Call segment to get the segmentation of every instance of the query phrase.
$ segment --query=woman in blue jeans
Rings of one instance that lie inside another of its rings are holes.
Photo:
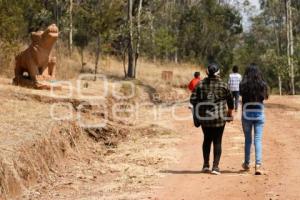
[[[243,129],[245,137],[245,158],[244,162],[242,166],[245,170],[250,170],[250,157],[252,141],[252,129],[254,129],[255,158],[256,162],[255,169],[255,175],[261,175],[262,173],[261,167],[262,163],[262,142],[263,130],[265,121],[264,108],[264,100],[268,99],[268,88],[266,83],[263,78],[262,74],[256,64],[250,64],[246,69],[243,79],[240,85],[240,91],[242,98],[243,107],[242,122]]]

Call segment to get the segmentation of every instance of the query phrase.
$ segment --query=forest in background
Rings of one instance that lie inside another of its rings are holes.
[[[210,62],[218,62],[222,67],[222,75],[227,76],[233,64],[239,65],[243,69],[250,63],[255,62],[261,67],[271,88],[274,93],[292,94],[300,90],[300,74],[299,70],[300,58],[300,2],[296,0],[260,0],[260,12],[251,18],[251,25],[247,30],[243,30],[242,19],[242,13],[247,12],[251,15],[251,0],[236,0],[230,3],[225,0],[0,0],[0,73],[9,70],[13,71],[14,57],[24,46],[30,42],[29,38],[30,32],[42,29],[53,23],[57,24],[60,30],[59,47],[59,52],[62,56],[71,58],[75,51],[81,55],[82,68],[86,62],[84,55],[92,55],[94,66],[94,72],[98,74],[102,56],[113,56],[124,62],[124,68],[119,69],[124,72],[124,76],[131,78],[136,78],[136,70],[140,67],[137,62],[140,57],[154,62],[194,63],[198,65],[205,65]]]

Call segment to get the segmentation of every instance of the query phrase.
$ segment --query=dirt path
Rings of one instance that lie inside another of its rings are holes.
[[[283,98],[277,97],[273,97],[267,104],[266,115],[267,121],[263,141],[263,147],[264,169],[266,174],[262,176],[254,176],[254,169],[249,173],[241,172],[241,164],[243,160],[243,144],[244,138],[241,128],[240,113],[236,114],[236,122],[227,125],[223,142],[223,151],[221,163],[222,176],[216,176],[200,173],[202,165],[202,153],[201,146],[203,138],[201,130],[194,128],[190,122],[186,121],[177,122],[174,124],[176,129],[180,131],[184,138],[183,142],[177,146],[182,155],[178,164],[160,172],[167,175],[161,182],[161,187],[152,198],[156,200],[176,200],[225,199],[236,200],[245,199],[286,199],[293,200],[300,199],[300,193],[299,189],[300,181],[300,172],[299,168],[300,160],[300,134],[299,130],[300,126],[299,122],[300,116],[300,97],[287,97]],[[188,110],[184,108],[180,112],[187,114]],[[254,158],[254,150],[252,149],[252,158]],[[288,101],[290,106],[286,106]]]
[[[2,104],[0,120],[0,152],[0,186],[3,180],[11,180],[8,171],[3,170],[1,166],[14,170],[21,175],[16,181],[24,186],[24,193],[18,198],[9,199],[28,200],[35,199],[50,200],[55,199],[64,200],[75,199],[82,200],[86,199],[113,200],[138,200],[143,199],[164,200],[239,199],[273,199],[296,200],[300,199],[300,193],[298,189],[300,184],[300,172],[299,168],[300,160],[300,97],[274,97],[267,103],[267,120],[263,143],[264,147],[264,164],[266,175],[254,177],[253,172],[249,173],[240,172],[243,159],[243,147],[244,139],[238,113],[235,122],[228,124],[225,131],[222,160],[220,165],[222,172],[222,176],[214,176],[200,173],[202,166],[202,153],[201,146],[203,138],[201,130],[194,128],[191,119],[177,120],[172,116],[173,106],[158,105],[157,109],[141,110],[142,117],[137,125],[145,125],[144,129],[131,130],[126,139],[115,147],[106,147],[100,142],[96,142],[81,131],[77,132],[67,127],[61,127],[67,132],[56,131],[59,137],[48,137],[54,138],[56,142],[47,142],[45,146],[43,136],[48,135],[46,130],[50,130],[52,123],[49,113],[50,103],[33,99],[22,91],[18,92],[16,87],[0,85]],[[178,105],[175,110],[177,117],[186,117],[191,115],[186,105]],[[6,182],[10,189],[15,190],[16,186],[15,182]],[[41,144],[43,151],[37,151],[34,144]],[[71,131],[75,134],[77,141],[69,138]],[[8,165],[2,161],[10,160],[13,164]],[[63,144],[52,150],[53,144]],[[49,161],[49,163],[40,162],[39,159]],[[167,165],[176,161],[180,161],[176,164]],[[53,164],[52,159],[58,161]],[[28,144],[23,148],[23,143]],[[19,154],[26,157],[18,157]],[[30,181],[36,183],[30,185]],[[24,152],[24,148],[29,151]],[[64,152],[61,156],[60,151]]]

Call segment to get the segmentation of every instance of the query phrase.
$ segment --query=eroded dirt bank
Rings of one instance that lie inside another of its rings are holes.
[[[103,128],[82,128],[76,117],[80,104],[89,102],[74,98],[52,98],[47,92],[30,90],[11,86],[7,80],[0,85],[1,92],[0,97],[1,102],[0,129],[0,199],[50,199],[139,199],[148,197],[160,175],[158,172],[161,168],[174,160],[173,154],[177,151],[173,148],[178,141],[175,132],[167,127],[163,128],[159,123],[151,123],[147,117],[142,119],[142,123],[126,124],[120,120],[114,120],[109,111],[107,126]],[[102,119],[101,109],[88,104],[80,111],[85,120]],[[105,101],[108,106],[112,106],[114,99],[108,97]],[[53,119],[69,115],[74,117],[66,120]],[[147,99],[148,94],[141,88],[140,94]],[[53,104],[62,104],[57,107],[53,110]],[[94,86],[90,86],[90,93],[93,93]],[[101,110],[95,113],[91,112],[97,109]],[[69,107],[64,104],[69,104]]]

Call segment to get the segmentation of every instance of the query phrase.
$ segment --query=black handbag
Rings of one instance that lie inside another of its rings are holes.
[[[199,117],[199,111],[197,109],[197,99],[196,94],[197,93],[193,92],[190,98],[190,103],[191,103],[193,107],[191,109],[193,118],[194,126],[198,128],[201,126],[200,120]]]

